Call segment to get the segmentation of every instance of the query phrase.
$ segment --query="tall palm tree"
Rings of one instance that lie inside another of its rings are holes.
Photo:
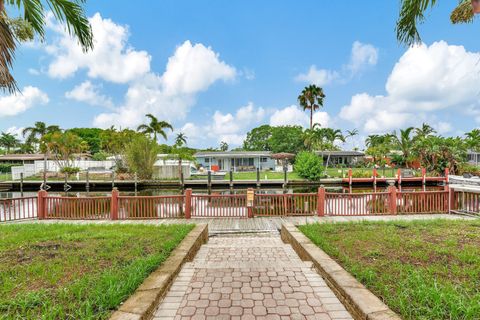
[[[437,0],[401,0],[401,7],[398,22],[397,20],[396,28],[397,38],[399,42],[409,45],[421,42],[421,38],[416,26],[425,21],[425,12],[436,4]],[[468,23],[473,21],[474,15],[472,8],[472,0],[461,0],[457,7],[451,13],[450,19],[453,24],[462,23]]]
[[[399,148],[402,153],[403,159],[404,160],[407,167],[408,169],[408,162],[410,159],[410,155],[414,140],[411,135],[411,134],[415,128],[413,127],[409,127],[405,129],[401,129],[399,135],[397,136],[395,132],[392,135],[393,140],[394,144],[397,148]]]
[[[22,130],[22,136],[26,138],[25,140],[26,144],[32,145],[32,146],[42,140],[43,136],[50,133],[61,131],[60,127],[56,125],[52,125],[48,126],[44,123],[46,122],[36,121],[38,122],[35,122],[33,127],[28,127]]]
[[[175,139],[175,145],[179,147],[186,145],[187,141],[187,137],[184,133],[180,132],[181,133],[178,133]]]
[[[166,141],[167,139],[167,135],[165,131],[167,129],[169,129],[173,131],[173,129],[172,125],[165,121],[159,121],[154,115],[150,114],[146,114],[146,117],[150,120],[149,124],[143,124],[139,126],[138,126],[137,130],[141,132],[149,135],[153,135],[154,140],[157,141],[157,136],[158,134],[162,136]]]
[[[65,24],[69,33],[77,38],[79,43],[85,52],[93,48],[93,36],[90,24],[86,16],[83,6],[86,0],[0,0],[0,90],[7,91],[11,93],[18,91],[17,84],[11,72],[16,49],[17,49],[17,43],[32,40],[36,34],[43,40],[45,36],[45,27],[47,23],[45,14],[48,8],[52,13],[55,19],[60,22]],[[9,17],[8,14],[19,13],[18,17]],[[6,5],[10,6],[12,10],[7,10]]]
[[[473,130],[465,134],[466,138],[465,140],[467,147],[473,151],[479,152],[480,150],[480,129],[473,129]]]
[[[313,127],[313,112],[317,110],[323,106],[323,102],[325,97],[325,95],[322,88],[312,84],[312,85],[305,87],[302,91],[298,98],[299,103],[303,110],[310,110],[310,129],[314,128]]]
[[[359,133],[358,129],[352,129],[354,130],[349,130],[345,131],[347,132],[347,136],[346,134],[345,139],[347,139],[354,136],[358,135]]]
[[[16,137],[15,135],[8,133],[2,132],[0,138],[0,145],[6,149],[7,154],[9,154],[11,149],[12,148],[16,147],[19,143],[19,141]]]
[[[220,150],[223,151],[228,151],[229,146],[227,142],[223,141],[221,141],[220,146]]]

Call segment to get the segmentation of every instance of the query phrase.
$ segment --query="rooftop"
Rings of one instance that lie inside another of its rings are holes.
[[[193,156],[198,157],[243,157],[247,156],[252,157],[268,157],[272,156],[270,151],[205,151],[203,152],[198,152]]]
[[[364,156],[366,155],[362,152],[356,151],[317,151],[315,152],[317,155],[328,156]]]

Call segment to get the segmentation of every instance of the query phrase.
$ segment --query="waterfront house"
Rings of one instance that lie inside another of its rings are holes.
[[[467,153],[467,159],[468,163],[473,165],[480,166],[480,152],[472,151],[474,150],[469,150]]]
[[[198,164],[206,170],[219,171],[229,171],[231,170],[235,172],[246,171],[254,171],[258,168],[263,171],[268,170],[275,170],[276,161],[271,157],[271,152],[267,151],[209,151],[207,152],[199,152],[194,155]]]
[[[317,151],[316,154],[323,158],[323,162],[324,166],[334,167],[338,166],[342,166],[346,167],[353,166],[360,162],[364,159],[365,155],[363,152],[355,151]]]

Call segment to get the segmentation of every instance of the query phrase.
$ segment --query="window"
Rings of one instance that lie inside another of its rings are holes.
[[[268,161],[268,158],[266,157],[262,157],[261,160],[262,163],[264,163]]]
[[[209,158],[205,158],[205,161],[203,162],[208,163],[210,162],[210,159]]]

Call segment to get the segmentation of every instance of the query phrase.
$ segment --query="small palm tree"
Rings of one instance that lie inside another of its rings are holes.
[[[184,133],[180,132],[181,133],[178,133],[175,139],[175,145],[179,147],[181,147],[187,143],[187,137]]]
[[[32,41],[36,33],[42,40],[45,36],[45,27],[47,23],[45,15],[46,9],[43,5],[46,3],[53,14],[54,18],[61,23],[65,23],[70,34],[77,38],[84,51],[86,51],[93,48],[93,36],[90,24],[85,14],[83,7],[84,0],[0,0],[0,89],[12,93],[18,91],[17,83],[11,73],[11,69],[17,47],[17,43],[27,41]],[[8,14],[23,13],[16,17],[9,17]],[[12,6],[11,10],[7,10],[6,5]]]
[[[436,132],[433,127],[426,123],[422,123],[422,126],[414,129],[416,136],[416,138],[424,138],[432,134],[435,134]]]
[[[228,143],[224,141],[221,141],[220,146],[220,150],[223,151],[227,151],[229,147]]]
[[[347,135],[345,137],[346,139],[354,136],[358,135],[359,133],[358,129],[352,129],[354,130],[349,130],[345,131],[347,132]]]
[[[47,134],[55,132],[61,131],[60,127],[56,125],[52,125],[48,126],[44,123],[46,122],[36,121],[38,122],[35,122],[33,127],[28,127],[22,130],[22,136],[26,138],[25,141],[26,144],[31,145],[34,150],[33,145],[38,143]]]
[[[157,140],[157,136],[158,134],[162,136],[166,141],[167,139],[167,135],[165,131],[167,129],[169,129],[173,131],[173,129],[172,125],[165,121],[159,121],[154,115],[150,114],[146,114],[146,117],[150,120],[149,124],[143,124],[139,126],[138,126],[137,130],[145,134],[152,136],[153,134],[153,138],[156,142]]]
[[[16,137],[16,136],[9,133],[2,132],[1,136],[0,137],[0,145],[6,149],[7,155],[8,153],[9,155],[11,148],[15,148],[19,143],[19,141]]]
[[[412,131],[413,133],[414,127],[408,127],[408,128],[400,130],[400,134],[397,136],[395,132],[392,135],[393,141],[395,146],[400,149],[401,153],[402,151],[403,159],[408,169],[408,162],[410,159],[410,154],[413,144],[414,140],[411,136]]]
[[[310,129],[314,128],[313,127],[313,113],[320,108],[323,107],[323,102],[325,95],[322,88],[312,84],[312,85],[305,87],[302,91],[298,98],[299,103],[303,110],[310,110]]]

